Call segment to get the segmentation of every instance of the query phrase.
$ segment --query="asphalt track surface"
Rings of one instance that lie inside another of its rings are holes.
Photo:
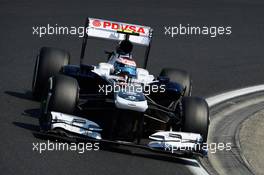
[[[43,46],[54,46],[70,50],[72,57],[72,63],[78,63],[81,41],[77,36],[48,36],[40,38],[32,35],[32,26],[55,24],[70,26],[76,26],[83,25],[85,17],[89,16],[152,26],[155,31],[148,70],[156,75],[162,67],[175,67],[188,70],[193,76],[193,95],[207,97],[222,92],[251,85],[262,84],[264,72],[264,52],[263,48],[264,38],[263,28],[264,2],[244,0],[205,1],[201,2],[193,1],[139,1],[135,0],[127,2],[118,0],[112,1],[58,1],[54,2],[50,0],[42,1],[7,1],[0,1],[0,105],[1,112],[0,117],[1,137],[0,150],[0,174],[128,174],[191,174],[186,166],[197,166],[187,161],[155,155],[140,151],[135,155],[106,151],[78,153],[74,152],[48,152],[41,154],[32,151],[32,142],[42,141],[33,136],[32,132],[38,130],[37,118],[39,113],[39,104],[31,100],[30,90],[34,60],[39,48]],[[197,36],[183,36],[172,38],[164,35],[164,26],[172,25],[172,26],[181,24],[186,24],[212,26],[227,25],[232,26],[232,35],[214,38]],[[94,63],[100,61],[99,57],[105,48],[103,43],[97,43],[98,50],[90,48],[87,62]],[[108,44],[110,50],[112,45]]]

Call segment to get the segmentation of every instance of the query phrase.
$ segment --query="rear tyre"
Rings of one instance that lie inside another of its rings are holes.
[[[206,143],[208,133],[209,123],[209,110],[207,102],[203,99],[198,97],[184,97],[182,101],[183,119],[183,131],[186,132],[198,133],[202,135],[204,143],[205,141]]]
[[[69,53],[63,50],[55,48],[47,47],[42,47],[38,56],[37,57],[35,64],[33,76],[32,85],[32,92],[34,99],[39,100],[40,100],[44,92],[44,88],[49,77],[53,76],[60,72],[61,68],[66,65],[70,63],[70,57]]]
[[[169,68],[165,68],[161,70],[160,76],[164,76],[169,78],[170,80],[170,81],[178,83],[184,87],[185,88],[186,86],[186,92],[185,90],[184,96],[191,96],[191,92],[192,88],[191,79],[190,75],[185,71],[177,69]]]

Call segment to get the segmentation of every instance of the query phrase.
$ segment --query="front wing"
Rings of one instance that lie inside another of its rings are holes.
[[[201,134],[181,132],[169,131],[160,131],[153,134],[149,136],[149,140],[147,144],[143,145],[144,144],[136,144],[131,142],[117,141],[106,140],[102,138],[101,134],[102,128],[96,123],[84,118],[79,117],[72,115],[51,111],[51,128],[49,132],[53,134],[58,130],[63,130],[67,132],[72,137],[74,136],[77,140],[86,141],[95,141],[103,143],[108,143],[140,148],[162,153],[175,154],[181,155],[182,154],[189,153],[201,156],[207,156],[207,150],[202,149],[203,141]]]

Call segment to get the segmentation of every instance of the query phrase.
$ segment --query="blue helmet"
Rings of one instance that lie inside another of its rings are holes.
[[[122,57],[120,58],[118,58],[116,62],[114,64],[114,73],[118,75],[118,74],[127,75],[129,77],[135,77],[137,75],[136,70],[136,65],[135,61],[131,60],[130,58]]]

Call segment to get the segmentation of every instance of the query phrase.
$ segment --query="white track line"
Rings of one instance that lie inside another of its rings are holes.
[[[262,84],[260,85],[252,86],[244,88],[231,91],[230,91],[223,93],[210,97],[206,98],[207,104],[208,102],[209,107],[211,107],[223,102],[231,99],[234,98],[245,95],[262,91],[264,91],[264,84]],[[192,173],[198,175],[208,175],[208,173],[199,163],[198,161],[194,160],[192,161],[194,162],[200,165],[201,166],[200,167],[191,166],[187,166]]]
[[[264,91],[264,86],[263,84],[261,85],[252,86],[245,88],[239,89],[227,92],[217,95],[207,98],[206,100],[209,106],[210,107],[214,106],[218,104],[227,100],[229,100],[233,98],[249,94],[257,92]]]

